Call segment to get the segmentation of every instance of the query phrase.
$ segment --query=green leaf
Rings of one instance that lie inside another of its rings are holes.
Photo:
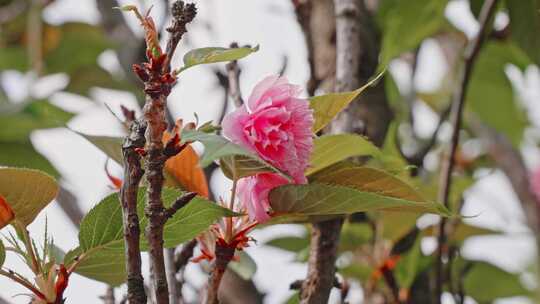
[[[463,222],[460,222],[450,236],[448,241],[460,244],[464,242],[467,238],[478,236],[498,235],[502,234],[502,231],[471,225]],[[423,230],[423,234],[426,236],[436,236],[436,226],[431,226]]]
[[[337,164],[313,176],[311,180],[322,183],[345,186],[355,188],[359,190],[371,192],[418,202],[423,202],[428,201],[414,188],[398,177],[378,169],[367,167],[362,167],[352,164]],[[382,210],[379,210],[373,214],[382,225],[382,236],[386,239],[396,241],[406,234],[415,224],[419,214],[411,213],[405,213]]]
[[[125,281],[124,250],[124,244],[122,222],[122,212],[117,193],[113,193],[105,198],[90,211],[81,222],[79,237],[80,246],[67,254],[66,261],[72,261],[77,255],[85,254],[77,270],[78,274],[116,286]],[[187,205],[181,209],[164,225],[164,244],[165,248],[171,248],[193,238],[205,230],[213,223],[221,217],[235,215],[227,209],[221,207],[201,197],[197,196]],[[138,195],[138,213],[142,232],[147,224],[147,220],[143,213],[146,199],[145,188],[140,188]],[[165,188],[162,194],[162,198],[166,207],[171,205],[183,192],[176,190]],[[145,237],[141,234],[141,250],[147,250],[148,248]]]
[[[43,172],[32,169],[3,167],[0,170],[0,196],[4,197],[7,203],[9,204],[15,215],[15,220],[26,226],[30,224],[40,212],[43,209],[55,198],[59,190],[59,187],[54,178]]]
[[[318,175],[313,178],[314,182],[350,187],[358,190],[370,192],[381,195],[417,202],[427,202],[414,188],[395,176],[378,169],[367,167],[351,166],[333,170],[328,170]]]
[[[394,271],[395,275],[400,287],[403,288],[409,289],[412,285],[417,275],[424,270],[420,268],[421,264],[422,253],[421,248],[421,238],[417,237],[413,246],[406,254],[401,256],[400,260],[398,262]]]
[[[29,66],[27,52],[25,48],[17,46],[10,46],[4,47],[4,46],[0,48],[0,70],[16,70],[21,72],[25,71]]]
[[[260,159],[254,159],[254,158],[241,155],[232,155],[220,158],[220,167],[225,175],[232,180],[254,175],[258,173],[267,172],[276,172],[280,173],[279,171]]]
[[[377,211],[376,214],[379,221],[381,225],[381,234],[384,239],[396,242],[405,236],[416,224],[419,214],[407,213],[406,214],[390,211]]]
[[[250,47],[232,48],[210,47],[200,48],[192,50],[185,54],[183,60],[185,65],[177,72],[179,73],[191,67],[202,64],[206,64],[231,61],[240,59],[247,56],[252,53],[258,51],[259,47],[257,46],[252,48]]]
[[[366,265],[358,263],[354,263],[339,269],[338,268],[338,272],[342,275],[347,278],[352,278],[357,280],[361,282],[365,282],[369,280],[374,270],[373,267]]]
[[[244,251],[239,251],[236,256],[238,256],[239,260],[230,262],[228,267],[241,277],[241,278],[245,280],[249,280],[253,277],[257,270],[257,266],[254,260]]]
[[[0,142],[0,159],[0,166],[22,167],[44,171],[56,178],[57,178],[61,175],[50,162],[50,161],[36,151],[30,142]]]
[[[530,62],[527,56],[518,48],[509,42],[488,42],[483,48],[479,55],[472,74],[468,92],[467,91],[466,100],[467,109],[474,112],[474,114],[486,124],[504,134],[517,146],[521,141],[527,122],[526,116],[523,110],[516,101],[515,95],[510,80],[506,77],[505,68],[509,63],[515,64],[518,68],[524,69]]]
[[[340,186],[335,186],[317,183],[312,183],[307,185],[289,185],[277,187],[270,192],[270,204],[276,216],[285,215],[303,217],[317,215],[337,215],[376,210],[394,210],[404,212],[427,213],[434,213],[446,216],[451,216],[450,212],[444,208],[441,204],[429,202],[419,202],[407,200],[381,194],[363,191],[348,187]]]
[[[510,19],[511,37],[522,50],[538,65],[540,65],[540,2],[539,0],[522,0],[518,1],[512,0],[507,0],[506,5],[508,9],[508,14]]]
[[[532,293],[522,285],[518,274],[510,273],[486,262],[476,261],[470,265],[471,269],[466,272],[463,282],[466,295],[470,296],[479,303],[490,303],[496,299],[517,296],[527,296]],[[489,279],[489,288],[486,288],[486,279]]]
[[[82,67],[97,65],[97,57],[106,50],[113,47],[113,44],[107,39],[103,29],[99,26],[78,22],[69,22],[56,27],[51,30],[59,41],[55,43],[53,48],[49,51],[45,53],[45,65],[47,73],[66,73],[71,76],[75,74]]]
[[[104,153],[110,158],[117,162],[118,164],[123,165],[123,158],[122,149],[123,139],[119,137],[101,136],[84,134],[76,131],[72,131],[83,137]]]
[[[379,149],[367,139],[359,135],[353,134],[340,134],[336,135],[324,135],[315,139],[313,152],[311,153],[310,166],[305,173],[308,176],[330,166],[348,158],[358,156],[380,156],[381,154]]]
[[[469,0],[469,6],[471,11],[474,16],[478,18],[479,15],[483,4],[484,2],[484,0]]]
[[[135,86],[128,82],[122,79],[118,79],[115,77],[108,71],[96,65],[92,66],[87,66],[78,68],[76,73],[71,74],[68,86],[64,90],[64,91],[82,95],[89,96],[91,89],[95,87],[129,91],[135,94],[139,94],[140,90]]]
[[[344,222],[340,236],[339,249],[340,252],[347,251],[352,251],[357,250],[361,246],[366,244],[372,240],[373,236],[373,228],[369,224],[365,223],[360,223]]]
[[[310,106],[313,111],[313,115],[315,120],[313,127],[313,132],[315,133],[321,130],[333,120],[335,116],[343,110],[358,96],[366,89],[374,84],[384,75],[385,71],[383,71],[363,86],[351,92],[333,93],[317,96],[310,98]]]
[[[1,239],[0,240],[0,268],[2,267],[5,261],[6,255],[6,253],[5,248]]]
[[[37,100],[26,103],[9,105],[7,108],[2,107],[2,111],[0,111],[0,141],[12,141],[25,142],[29,140],[29,136],[32,131],[39,129],[62,127],[73,117],[73,114],[65,111],[44,100]]]
[[[276,172],[285,176],[287,175],[275,168],[260,158],[255,154],[247,150],[240,146],[229,141],[224,137],[214,134],[193,130],[183,130],[181,138],[183,143],[188,142],[199,141],[204,145],[205,149],[200,161],[201,167],[206,167],[214,161],[221,158],[223,167],[223,173],[231,179],[235,176],[238,178],[255,174],[261,172]]]
[[[309,240],[307,237],[287,236],[278,237],[266,242],[265,245],[281,249],[286,251],[293,252],[298,252],[308,247],[309,247]]]
[[[446,23],[444,13],[448,0],[433,0],[429,1],[421,0],[383,0],[378,12],[377,19],[383,31],[381,58],[382,65],[387,65],[390,60],[404,52],[412,50],[419,46],[424,39],[433,35]]]
[[[285,304],[299,304],[300,302],[300,293],[298,292],[294,292],[285,302]]]

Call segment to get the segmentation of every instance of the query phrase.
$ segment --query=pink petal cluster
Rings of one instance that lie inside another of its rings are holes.
[[[240,179],[238,183],[237,190],[239,200],[243,203],[248,212],[248,215],[253,219],[261,223],[267,221],[270,217],[267,212],[270,207],[269,199],[268,197],[270,190],[276,187],[289,184],[289,180],[286,178],[277,174],[271,173],[261,173],[256,175]]]
[[[533,171],[532,172],[530,176],[530,184],[531,190],[539,203],[540,205],[540,167],[539,167]]]
[[[300,87],[289,83],[285,77],[271,76],[266,78],[256,85],[246,104],[226,116],[223,121],[223,134],[233,142],[246,148],[274,166],[292,176],[295,183],[302,184],[307,182],[304,172],[309,164],[309,159],[313,146],[312,128],[314,121],[312,111],[309,106],[309,101],[298,97],[301,91]],[[275,174],[265,173],[241,179],[238,189],[239,197],[248,210],[250,216],[261,222],[268,219],[267,211],[269,207],[268,198],[269,191],[275,187],[288,183],[287,179]]]

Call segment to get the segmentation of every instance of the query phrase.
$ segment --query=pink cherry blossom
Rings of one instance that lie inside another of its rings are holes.
[[[261,81],[254,89],[247,103],[226,116],[223,121],[223,134],[233,142],[242,146],[258,154],[261,158],[292,176],[296,183],[307,183],[304,172],[309,164],[309,158],[313,147],[312,128],[314,120],[308,100],[297,97],[301,91],[298,86],[289,84],[285,77],[271,76]]]
[[[540,167],[538,167],[538,168],[532,171],[530,178],[530,184],[531,190],[539,203],[540,205]]]
[[[244,206],[245,209],[247,209],[250,219],[255,220],[260,223],[267,221],[270,217],[268,213],[270,206],[268,197],[271,190],[276,187],[288,184],[291,182],[286,178],[274,173],[260,173],[256,175],[243,178],[238,181],[237,192],[239,200]]]

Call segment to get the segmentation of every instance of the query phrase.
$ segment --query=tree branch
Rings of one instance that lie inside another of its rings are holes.
[[[10,304],[10,302],[9,302],[3,298],[0,297],[0,304]]]
[[[236,60],[234,60],[226,64],[227,75],[228,77],[228,92],[237,107],[241,107],[244,103],[241,93],[239,82],[239,78],[241,71]],[[230,47],[233,48],[237,48],[238,44],[233,42]]]
[[[129,123],[129,133],[124,140],[122,149],[124,161],[124,179],[120,193],[120,198],[122,206],[125,249],[127,276],[128,298],[129,303],[138,304],[146,304],[147,299],[144,287],[144,280],[141,271],[140,232],[139,219],[137,213],[137,203],[138,187],[144,172],[141,167],[140,155],[135,151],[144,147],[145,143],[144,133],[146,129],[146,124],[142,121],[138,120],[134,120]]]
[[[169,209],[165,209],[161,196],[164,182],[163,170],[167,158],[173,156],[164,149],[163,136],[167,128],[166,115],[166,106],[167,98],[175,82],[174,76],[170,74],[171,69],[170,63],[176,47],[186,30],[186,25],[194,19],[196,12],[194,4],[185,4],[180,0],[173,3],[172,15],[173,19],[171,26],[167,29],[170,33],[165,54],[161,54],[161,49],[156,44],[158,43],[156,30],[151,20],[141,20],[146,31],[147,47],[147,55],[149,62],[142,66],[136,66],[135,70],[144,83],[146,101],[143,110],[143,116],[147,126],[145,134],[146,142],[145,156],[146,179],[148,183],[147,194],[147,203],[145,207],[145,214],[148,219],[146,230],[151,265],[153,272],[153,284],[157,304],[169,304],[169,294],[163,247],[163,236],[164,226],[167,220],[181,205],[183,201]],[[175,151],[180,152],[181,148]]]
[[[335,35],[337,48],[332,51],[320,50],[331,42],[325,40],[326,31],[313,32],[315,20],[303,21],[311,30],[311,36],[306,39],[314,44],[310,48],[313,52],[313,71],[317,74],[311,79],[322,79],[317,75],[323,75],[335,67],[335,77],[328,76],[321,80],[319,88],[326,90],[329,83],[333,83],[335,78],[335,91],[341,92],[354,90],[369,79],[375,71],[377,65],[378,43],[370,16],[362,0],[336,0],[327,2],[323,5],[330,6],[335,13]],[[335,273],[335,263],[340,232],[343,219],[336,219],[314,224],[312,229],[310,257],[308,263],[308,275],[302,286],[301,295],[301,303],[327,303]],[[391,113],[386,102],[383,85],[379,85],[366,93],[371,96],[363,97],[353,103],[333,121],[328,131],[332,133],[358,133],[365,134],[378,145],[383,144]],[[321,7],[322,3],[310,2],[312,11],[303,15],[312,18],[323,15]],[[335,65],[324,64],[324,55],[334,54]],[[332,28],[333,18],[328,23],[327,27]]]
[[[449,194],[451,190],[452,180],[452,175],[454,164],[454,160],[458,144],[461,127],[462,117],[468,85],[476,59],[483,44],[486,33],[496,9],[497,0],[486,0],[483,5],[480,15],[480,26],[478,34],[475,38],[467,47],[464,54],[464,66],[460,73],[459,84],[452,105],[450,121],[453,127],[453,131],[448,156],[443,161],[441,172],[441,176],[438,199],[447,207],[449,206]],[[435,303],[440,303],[442,294],[444,281],[443,260],[445,253],[446,236],[445,231],[446,219],[442,217],[439,227],[438,237],[437,258],[435,268],[435,282],[434,299]]]
[[[181,289],[178,288],[179,286],[176,276],[174,261],[175,248],[169,248],[165,250],[165,265],[167,273],[167,277],[169,290],[169,298],[170,304],[180,304],[181,293]]]
[[[164,70],[165,73],[169,72],[171,69],[170,63],[172,59],[177,46],[181,39],[183,35],[187,32],[186,25],[191,22],[194,18],[197,12],[195,4],[191,3],[186,4],[182,1],[175,1],[172,6],[171,13],[173,20],[171,26],[166,29],[170,36],[167,43],[166,50],[166,57],[164,65],[165,69]]]
[[[487,148],[489,154],[494,161],[507,177],[512,186],[515,193],[519,199],[525,214],[528,226],[539,239],[540,231],[540,212],[537,200],[531,189],[529,178],[529,173],[526,167],[523,159],[519,151],[514,148],[508,138],[476,120],[469,120],[468,122],[475,134],[480,137]]]
[[[80,222],[84,216],[84,214],[79,205],[75,196],[68,190],[65,187],[61,186],[58,196],[57,195],[56,200],[64,212],[68,217],[74,226],[78,229]]]
[[[216,243],[215,253],[216,257],[214,262],[208,282],[206,298],[203,303],[210,304],[219,304],[218,293],[219,288],[221,281],[229,263],[233,259],[236,248]]]
[[[110,286],[108,286],[105,295],[99,297],[103,300],[103,303],[105,304],[113,304],[117,303],[115,301],[114,288]]]
[[[235,271],[226,271],[223,276],[219,291],[219,298],[222,304],[263,304],[264,296],[257,288],[253,282],[253,280],[245,280],[239,276]]]
[[[197,194],[196,192],[188,192],[179,198],[168,208],[164,210],[164,216],[166,220],[172,217],[178,210],[182,208],[190,202]]]
[[[308,274],[302,285],[301,292],[301,304],[320,304],[327,303],[331,290],[334,285],[335,271],[335,263],[337,255],[337,247],[339,243],[339,238],[343,219],[339,219],[331,220],[313,224],[313,228],[311,234],[311,245],[308,266]]]
[[[178,272],[182,271],[189,262],[189,261],[193,255],[194,249],[197,245],[197,241],[198,240],[194,239],[189,242],[183,245],[182,250],[178,253],[175,256],[175,268],[176,272]]]

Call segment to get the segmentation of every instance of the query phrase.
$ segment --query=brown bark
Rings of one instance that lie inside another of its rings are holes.
[[[339,238],[343,219],[336,219],[313,224],[313,228],[311,234],[311,245],[308,266],[308,272],[307,279],[303,282],[301,290],[301,304],[318,304],[327,303],[331,290],[334,285],[335,271],[335,263],[337,255],[337,247],[339,243]]]
[[[165,54],[152,54],[155,46],[150,45],[155,41],[147,39],[149,58],[150,63],[143,68],[139,66],[136,70],[145,83],[146,102],[143,108],[143,116],[147,126],[145,134],[146,142],[146,179],[148,183],[147,192],[147,202],[145,208],[145,214],[148,219],[148,224],[146,228],[146,235],[149,247],[150,262],[153,273],[153,285],[155,292],[155,296],[157,304],[169,304],[169,294],[163,247],[163,236],[164,226],[168,218],[172,216],[183,204],[174,204],[171,209],[166,210],[161,197],[164,180],[163,170],[165,162],[168,158],[180,152],[181,148],[176,148],[173,141],[170,151],[165,149],[163,142],[163,135],[167,128],[166,115],[166,103],[174,82],[173,76],[169,74],[171,70],[170,63],[177,45],[186,31],[186,25],[194,19],[196,12],[194,4],[185,4],[181,0],[173,2],[172,13],[172,25],[166,30],[170,33]],[[151,26],[146,26],[146,37],[158,37]],[[187,200],[187,202],[193,198],[192,194]]]
[[[338,0],[334,1],[312,1],[302,5],[311,5],[311,12],[299,11],[302,7],[297,7],[297,12],[303,12],[298,18],[306,34],[306,41],[312,44],[307,47],[312,53],[310,65],[312,69],[312,81],[317,82],[320,90],[329,91],[335,86],[335,90],[339,92],[353,90],[366,83],[375,72],[378,62],[378,38],[367,9],[362,0]],[[310,257],[308,265],[308,276],[302,287],[301,303],[327,303],[335,274],[335,262],[342,218],[314,224],[312,233]],[[332,133],[342,133],[349,132],[367,135],[377,146],[382,144],[392,115],[386,101],[383,82],[369,90],[355,101],[343,112],[336,119],[326,131]],[[335,11],[335,17],[329,13]],[[311,20],[305,21],[306,15]],[[332,61],[328,62],[329,57]]]
[[[235,252],[235,248],[226,246],[216,243],[215,255],[216,255],[215,259],[210,276],[208,280],[206,298],[204,299],[204,303],[209,304],[216,304],[220,303],[218,296],[221,282],[224,274],[230,261],[231,261],[233,257]]]
[[[159,304],[169,302],[167,279],[164,261],[163,244],[163,232],[165,220],[163,215],[165,210],[161,197],[164,180],[163,171],[165,161],[165,157],[163,153],[163,134],[166,128],[165,117],[165,97],[161,96],[158,98],[152,99],[148,99],[143,109],[145,121],[147,122],[147,128],[145,136],[147,141],[146,174],[146,178],[148,182],[147,195],[147,203],[145,209],[145,214],[148,219],[148,224],[146,228],[146,235],[149,246],[149,255],[154,277],[153,283],[156,296],[156,302]]]
[[[124,140],[122,149],[124,160],[124,179],[120,193],[120,200],[122,205],[123,219],[123,224],[127,274],[128,302],[135,304],[146,304],[147,299],[144,287],[144,281],[141,271],[140,232],[139,219],[137,213],[137,197],[139,184],[144,172],[141,167],[139,154],[135,150],[143,147],[145,143],[144,134],[146,126],[143,122],[136,120],[130,122],[130,131],[128,135]]]
[[[233,271],[226,271],[223,276],[221,284],[218,294],[222,304],[263,304],[264,295],[256,287],[252,280],[245,280]]]

